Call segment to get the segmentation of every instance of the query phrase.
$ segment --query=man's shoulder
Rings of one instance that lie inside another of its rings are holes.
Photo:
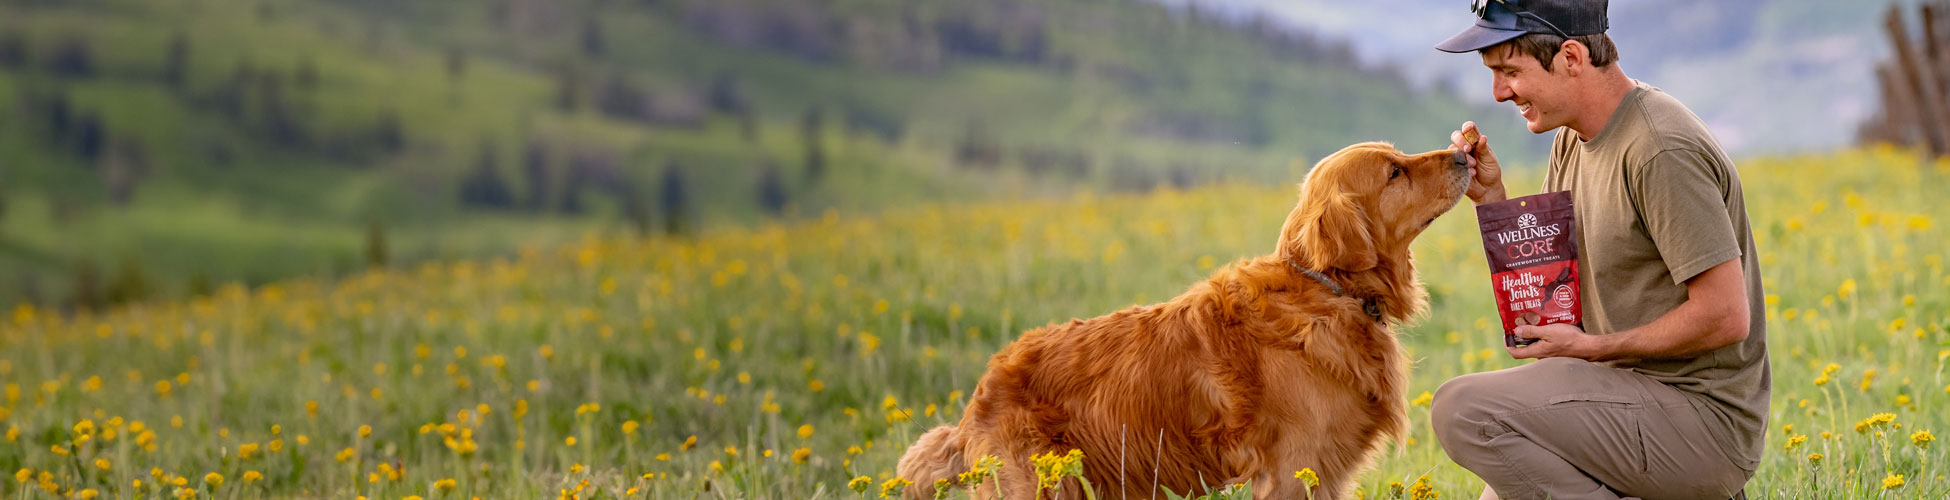
[[[1642,132],[1626,141],[1635,154],[1631,155],[1649,160],[1659,153],[1677,150],[1691,151],[1706,156],[1723,156],[1721,146],[1704,121],[1695,114],[1675,97],[1655,87],[1641,82],[1640,96],[1632,105],[1636,107],[1634,111],[1641,124],[1636,128]]]

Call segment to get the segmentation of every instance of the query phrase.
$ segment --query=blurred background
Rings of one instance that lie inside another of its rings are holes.
[[[1410,151],[1437,149],[1464,119],[1481,122],[1507,164],[1535,169],[1549,137],[1526,134],[1510,106],[1493,102],[1476,56],[1439,53],[1429,47],[1472,22],[1463,0],[1332,2],[1321,0],[498,0],[417,2],[371,0],[0,0],[0,304],[26,302],[73,310],[206,293],[225,283],[259,284],[299,276],[341,276],[374,266],[404,267],[430,260],[505,255],[597,234],[692,235],[711,228],[880,211],[925,202],[1055,198],[1228,183],[1296,183],[1314,159],[1353,142],[1384,139]],[[1891,53],[1881,20],[1890,2],[1628,0],[1610,6],[1627,73],[1663,88],[1692,107],[1736,156],[1846,147],[1881,108],[1874,68]]]

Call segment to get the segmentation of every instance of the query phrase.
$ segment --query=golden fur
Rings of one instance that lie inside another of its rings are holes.
[[[1387,436],[1405,436],[1405,360],[1390,326],[1423,311],[1426,296],[1412,268],[1408,243],[1438,216],[1456,205],[1466,186],[1466,172],[1447,149],[1409,156],[1382,142],[1353,145],[1318,162],[1300,188],[1300,199],[1285,221],[1274,253],[1233,263],[1169,302],[1125,309],[1106,316],[1033,329],[992,357],[958,425],[931,429],[901,458],[897,473],[915,483],[905,491],[909,498],[932,498],[936,479],[953,480],[987,454],[1006,463],[997,478],[977,487],[978,498],[995,498],[998,484],[1008,499],[1036,498],[1031,455],[1082,449],[1086,476],[1101,498],[1152,498],[1154,485],[1182,493],[1250,480],[1258,498],[1302,498],[1295,471],[1311,467],[1320,477],[1314,498],[1341,498]],[[1348,293],[1344,298],[1289,265],[1288,260],[1327,275]],[[1377,324],[1363,309],[1364,298],[1375,301],[1385,321]],[[1082,498],[1073,480],[1063,486],[1063,498]]]

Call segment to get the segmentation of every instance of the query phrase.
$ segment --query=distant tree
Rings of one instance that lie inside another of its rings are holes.
[[[211,295],[215,290],[216,284],[206,270],[198,268],[193,270],[186,283],[185,289],[189,297],[203,297]]]
[[[989,132],[985,124],[978,121],[969,124],[962,139],[958,143],[956,147],[957,164],[967,167],[991,168],[997,166],[1001,159],[1001,149]]]
[[[45,98],[45,102],[42,107],[44,113],[46,129],[53,144],[66,145],[70,140],[74,118],[70,103],[64,90],[55,90],[53,94]]]
[[[737,114],[749,107],[749,101],[741,89],[738,78],[733,73],[725,72],[717,75],[708,86],[707,93],[708,104],[714,112],[729,114]]]
[[[523,169],[527,183],[528,195],[524,202],[525,207],[531,212],[539,213],[546,207],[550,190],[550,181],[547,163],[547,155],[543,145],[538,142],[530,141],[524,154]]]
[[[858,103],[850,103],[843,108],[844,125],[849,134],[864,133],[873,135],[885,142],[891,143],[899,141],[904,131],[902,120],[897,114],[883,111],[870,106]]]
[[[680,166],[674,162],[665,164],[660,182],[659,199],[661,211],[664,217],[664,230],[666,234],[678,235],[689,232],[690,203],[685,177]]]
[[[378,216],[373,216],[368,219],[365,250],[365,260],[368,267],[386,267],[388,260],[388,244],[383,224]]]
[[[823,177],[826,167],[826,156],[822,139],[824,135],[824,120],[818,108],[809,108],[802,115],[800,131],[804,145],[803,161],[808,183],[818,183]]]
[[[8,29],[0,32],[0,68],[18,68],[26,66],[29,61],[29,48],[26,37],[15,29]]]
[[[566,113],[573,113],[578,109],[583,99],[583,78],[580,71],[571,66],[565,65],[562,69],[556,70],[556,93],[554,101],[559,110]]]
[[[104,289],[106,304],[110,305],[127,303],[139,301],[149,298],[152,292],[152,287],[149,279],[143,269],[141,261],[133,254],[125,254],[122,258],[117,273]]]
[[[297,149],[307,147],[310,142],[303,127],[302,120],[287,96],[286,86],[279,73],[271,71],[257,73],[255,81],[255,109],[257,116],[257,129],[274,143],[285,148]],[[382,122],[382,141],[385,131]]]
[[[298,67],[294,71],[293,80],[298,88],[305,90],[312,90],[316,89],[320,78],[319,70],[313,57],[307,56],[300,60]]]
[[[72,268],[73,275],[70,302],[77,308],[85,310],[100,310],[107,304],[102,290],[100,273],[93,262],[89,259],[83,258],[75,263]]]
[[[606,51],[606,40],[601,23],[597,17],[592,16],[585,19],[581,35],[581,47],[584,54],[591,57],[602,57]]]
[[[460,192],[461,203],[465,206],[499,209],[509,209],[515,206],[514,195],[501,175],[494,150],[491,146],[484,144],[475,168],[463,181]]]
[[[622,200],[624,215],[630,222],[637,235],[642,236],[649,235],[653,228],[654,221],[650,212],[649,204],[641,193],[633,185],[630,189],[620,191],[619,196]]]
[[[638,121],[645,120],[649,105],[649,96],[647,92],[637,87],[621,72],[612,72],[602,85],[596,96],[595,106],[605,115],[620,120]]]
[[[374,135],[377,145],[384,151],[390,153],[399,153],[405,150],[407,140],[405,131],[398,110],[388,109],[380,118],[374,130]]]
[[[95,162],[101,158],[106,141],[107,132],[99,115],[91,112],[79,115],[75,120],[73,125],[74,129],[69,135],[72,139],[74,153],[84,160],[90,162]]]
[[[253,84],[257,81],[257,71],[247,59],[236,62],[228,78],[220,81],[216,88],[204,95],[207,105],[234,122],[240,122],[246,119],[247,99],[251,93]]]
[[[735,117],[739,126],[741,138],[748,143],[753,143],[757,141],[758,129],[757,119],[755,110],[748,107],[739,112]]]
[[[788,203],[788,195],[780,167],[773,161],[767,160],[759,167],[756,194],[759,205],[769,214],[775,216],[782,215]]]
[[[459,81],[464,75],[466,66],[466,54],[460,47],[449,47],[446,52],[446,68],[448,76],[451,80]]]
[[[140,142],[122,138],[118,138],[111,141],[106,153],[100,160],[102,179],[109,201],[116,206],[126,207],[133,201],[133,197],[142,182],[148,175],[151,168],[148,154]]]
[[[80,78],[91,77],[95,75],[96,71],[92,50],[87,40],[77,37],[71,37],[63,40],[56,45],[46,64],[49,72],[58,76]]]
[[[165,51],[162,79],[167,84],[178,89],[184,88],[187,83],[190,52],[190,43],[187,33],[179,31],[173,35]]]

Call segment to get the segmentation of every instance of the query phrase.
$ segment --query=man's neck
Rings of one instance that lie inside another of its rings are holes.
[[[1609,67],[1595,70],[1589,75],[1595,80],[1590,84],[1591,91],[1584,94],[1585,98],[1579,104],[1579,118],[1567,125],[1576,132],[1581,141],[1588,141],[1598,136],[1603,130],[1626,96],[1635,88],[1636,84],[1614,63]]]

